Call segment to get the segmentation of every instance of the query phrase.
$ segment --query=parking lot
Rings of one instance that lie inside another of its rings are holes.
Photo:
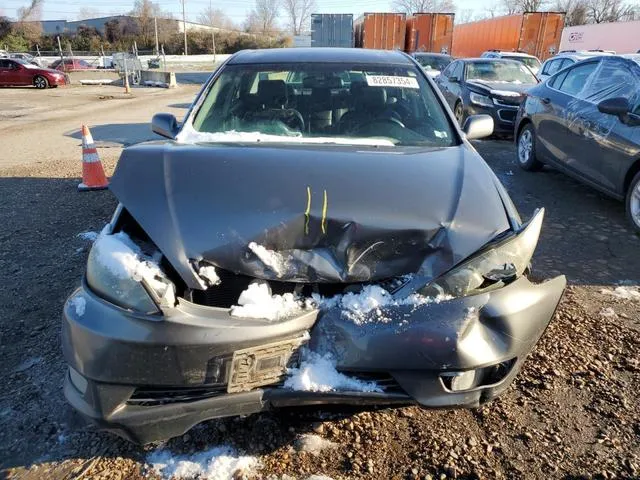
[[[152,114],[165,110],[181,118],[201,86],[195,84],[183,84],[173,90],[136,88],[129,97],[118,87],[72,87],[41,91],[28,88],[0,89],[0,199],[0,268],[2,279],[0,294],[0,373],[4,387],[0,393],[0,466],[10,478],[156,478],[148,456],[161,448],[175,455],[200,452],[224,444],[254,458],[258,464],[247,475],[259,478],[306,478],[316,474],[335,478],[638,478],[640,471],[640,293],[640,237],[632,232],[625,218],[623,205],[548,167],[537,173],[524,172],[516,165],[514,144],[508,140],[482,140],[473,143],[510,193],[521,215],[527,219],[538,206],[547,209],[543,232],[533,262],[533,276],[539,280],[565,273],[570,285],[554,319],[514,385],[503,397],[476,410],[430,411],[415,407],[357,410],[351,408],[293,409],[203,423],[187,434],[163,444],[139,447],[83,424],[62,398],[62,380],[66,369],[60,348],[60,314],[65,297],[79,284],[91,243],[78,236],[81,232],[98,231],[111,216],[116,202],[110,191],[78,193],[76,189],[81,172],[80,125],[89,125],[107,174],[111,174],[124,146],[159,138],[148,129]]]

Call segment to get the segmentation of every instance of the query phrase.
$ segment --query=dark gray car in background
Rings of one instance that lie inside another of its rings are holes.
[[[476,407],[504,392],[549,324],[566,285],[563,276],[538,284],[528,280],[529,265],[539,237],[544,210],[538,210],[523,223],[501,183],[467,140],[492,134],[492,121],[486,116],[469,117],[461,131],[439,93],[413,58],[399,52],[330,48],[243,51],[232,56],[207,82],[180,126],[171,114],[155,115],[153,131],[169,138],[128,147],[122,154],[109,187],[120,203],[113,217],[93,245],[82,284],[68,299],[63,311],[62,346],[69,368],[63,389],[69,402],[88,419],[133,441],[144,443],[179,435],[203,420],[287,406],[350,403],[359,405],[416,403],[429,408]],[[291,381],[298,371],[311,372],[318,354],[336,370],[329,388]]]
[[[524,170],[538,170],[547,163],[619,200],[624,200],[628,217],[636,231],[640,232],[640,55],[592,57],[563,70],[529,91],[518,113],[516,133],[518,163]]]
[[[435,80],[461,126],[469,115],[485,114],[490,115],[494,121],[494,130],[495,134],[512,135],[517,111],[526,91],[537,84],[538,80],[529,68],[519,61],[493,58],[480,58],[476,59],[461,59],[453,61]]]

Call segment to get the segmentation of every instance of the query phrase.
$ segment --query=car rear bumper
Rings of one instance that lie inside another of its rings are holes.
[[[284,322],[274,323],[231,318],[226,310],[198,306],[184,302],[160,322],[119,308],[97,297],[85,286],[74,292],[64,308],[62,336],[63,350],[70,368],[65,380],[64,395],[76,410],[102,427],[138,443],[146,443],[182,434],[196,424],[208,419],[252,413],[275,407],[330,403],[417,404],[435,408],[475,407],[497,396],[507,388],[553,316],[565,286],[565,277],[560,277],[535,286],[524,277],[490,293],[425,305],[395,307],[384,311],[385,322],[355,324],[336,310],[330,310],[319,316],[315,311]],[[302,344],[309,338],[310,334],[309,347],[313,350],[330,352],[337,361],[339,371],[358,377],[365,375],[390,378],[380,393],[344,392],[319,393],[292,391],[281,387],[278,379],[245,391],[238,390],[234,367],[235,355],[247,349]],[[478,372],[479,384],[456,392],[451,379],[465,372]],[[74,307],[73,298],[82,295],[86,303],[83,313]]]

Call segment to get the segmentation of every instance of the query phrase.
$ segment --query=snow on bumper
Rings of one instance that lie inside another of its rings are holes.
[[[382,309],[384,322],[374,321],[356,324],[337,309],[330,309],[319,316],[316,310],[279,322],[233,318],[227,310],[182,303],[159,322],[114,306],[96,296],[85,286],[71,296],[64,309],[62,334],[63,350],[71,369],[65,383],[65,396],[77,410],[104,427],[137,442],[144,443],[181,434],[199,422],[212,418],[251,413],[278,406],[332,403],[409,403],[413,401],[429,407],[474,407],[498,395],[508,387],[524,359],[541,336],[553,316],[565,286],[565,277],[559,277],[536,286],[523,277],[507,286],[486,294],[422,305],[398,305]],[[390,374],[402,389],[402,393],[333,392],[306,392],[266,386],[238,393],[227,393],[225,367],[213,361],[238,351],[296,337],[309,331],[311,335],[310,349],[330,353],[342,372],[374,372]],[[138,388],[211,387],[217,378],[220,388],[217,395],[148,407],[141,403],[131,404],[130,399]],[[443,374],[490,367],[502,363],[509,364],[509,369],[499,381],[458,392],[452,391],[442,382]],[[86,303],[82,316],[78,314],[74,300],[80,294]]]

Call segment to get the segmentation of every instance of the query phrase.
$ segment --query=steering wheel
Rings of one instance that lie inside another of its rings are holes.
[[[299,130],[300,132],[304,132],[305,128],[305,123],[302,114],[297,110],[293,108],[289,108],[281,110],[276,110],[283,119],[282,121],[290,127],[290,128]]]

